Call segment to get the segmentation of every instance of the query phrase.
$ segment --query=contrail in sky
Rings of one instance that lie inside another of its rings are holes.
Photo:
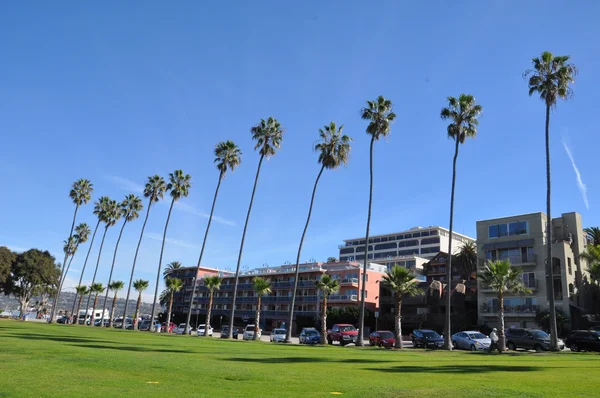
[[[582,198],[587,209],[589,210],[589,204],[587,194],[587,187],[582,180],[581,174],[576,164],[570,148],[563,137],[562,142],[565,150],[570,160],[576,175],[576,182],[581,194]]]

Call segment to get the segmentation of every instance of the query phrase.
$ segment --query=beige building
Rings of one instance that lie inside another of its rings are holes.
[[[513,266],[518,268],[526,285],[532,290],[532,294],[520,295],[505,295],[504,302],[506,327],[537,327],[535,320],[536,311],[549,309],[549,292],[547,288],[545,262],[546,258],[546,230],[547,216],[541,212],[481,221],[477,222],[478,268],[482,269],[487,260],[509,260]],[[574,212],[564,214],[552,220],[553,236],[553,281],[556,308],[562,310],[572,321],[582,313],[583,300],[577,293],[576,286],[581,286],[582,278],[587,275],[587,266],[581,263],[578,255],[584,251],[587,243],[583,228],[581,215]],[[478,281],[479,323],[496,327],[499,305],[496,293]]]

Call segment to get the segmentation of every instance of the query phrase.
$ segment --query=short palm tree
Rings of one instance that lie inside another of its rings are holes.
[[[128,306],[133,280],[137,259],[139,251],[150,212],[150,210],[153,204],[164,198],[164,194],[167,188],[164,178],[158,175],[150,176],[145,184],[144,193],[144,197],[148,198],[148,203],[147,210],[136,249],[133,261],[124,309],[123,316],[124,320],[126,318]],[[126,322],[123,322],[122,329],[126,329]]]
[[[255,316],[255,330],[253,340],[257,339],[260,328],[260,324],[261,302],[262,296],[271,293],[271,286],[270,282],[263,278],[259,277],[255,277],[252,282],[254,292],[257,297],[257,306]]]
[[[90,296],[95,294],[93,304],[91,317],[90,326],[94,326],[95,321],[94,317],[96,308],[98,303],[98,295],[104,291],[105,289],[102,284],[103,283],[93,283],[90,287]],[[103,323],[104,313],[101,314],[101,319],[102,319],[101,323]],[[86,313],[87,315],[87,310]]]
[[[228,170],[233,171],[236,167],[240,165],[242,152],[241,151],[234,142],[228,140],[218,143],[214,150],[215,158],[214,162],[219,170],[219,176],[206,229],[199,257],[194,282],[193,288],[190,294],[190,304],[187,315],[185,333],[188,333],[190,325],[193,301],[198,281],[197,276],[200,270],[204,251],[211,224],[217,198],[221,182],[224,178]],[[208,328],[206,328],[206,333],[208,333]]]
[[[371,136],[370,147],[370,174],[369,197],[364,256],[363,274],[361,283],[362,287],[360,298],[360,306],[359,325],[360,333],[363,333],[364,327],[365,306],[366,272],[368,261],[368,247],[372,206],[373,184],[373,149],[375,141],[387,136],[391,130],[391,123],[395,120],[396,115],[393,111],[392,102],[380,95],[375,101],[367,101],[367,106],[361,110],[361,119],[370,121],[365,132]],[[360,347],[364,345],[362,338],[358,338],[356,345]]]
[[[179,292],[183,287],[183,280],[176,278],[172,278],[167,276],[165,280],[166,290],[168,295],[167,324],[167,331],[169,330],[169,326],[171,319],[172,308],[174,293]]]
[[[244,243],[257,185],[262,163],[265,157],[268,159],[275,154],[280,147],[284,131],[281,125],[276,119],[270,117],[266,120],[262,119],[258,124],[251,128],[252,139],[256,141],[255,150],[259,150],[260,156],[256,174],[247,214],[242,235],[236,268],[235,280],[231,308],[229,323],[229,330],[233,330],[234,326],[235,308],[239,279],[240,267],[242,259]],[[230,339],[233,339],[233,334],[230,334]]]
[[[153,320],[156,313],[156,308],[158,296],[158,290],[160,279],[163,255],[167,232],[171,214],[174,204],[178,200],[183,197],[187,197],[191,186],[191,176],[188,174],[184,174],[183,170],[175,170],[174,172],[169,174],[169,182],[166,189],[170,194],[172,199],[165,225],[162,242],[157,272],[155,291],[152,307],[151,319]]]
[[[85,295],[90,294],[90,291],[89,291],[87,286],[83,285],[79,285],[75,288],[79,301],[75,300],[77,303],[77,310],[72,311],[74,324],[77,325],[79,320],[79,313],[81,306],[82,300]],[[84,324],[87,317],[87,313],[85,317],[84,315]]]
[[[91,199],[91,195],[93,191],[93,185],[88,179],[79,179],[73,183],[72,188],[69,193],[69,195],[76,207],[74,213],[71,228],[67,242],[71,242],[76,220],[78,210],[80,206],[88,203]],[[55,297],[50,319],[51,324],[55,318],[55,317],[58,306],[60,294],[60,289]],[[64,273],[68,257],[70,252],[65,252],[65,256],[62,265],[61,280],[60,278],[61,284],[64,277]]]
[[[61,292],[67,275],[70,269],[71,264],[75,255],[78,250],[79,246],[87,241],[89,237],[90,231],[89,226],[85,223],[80,223],[75,229],[75,234],[71,238],[70,242],[65,242],[64,251],[69,253],[67,257],[71,256],[66,268],[63,273],[59,282],[59,286],[57,292],[58,295]],[[71,313],[73,313],[74,308],[73,308]],[[75,305],[75,300],[73,305]]]
[[[580,254],[580,258],[586,260],[588,264],[588,271],[592,280],[600,285],[600,245],[588,245],[587,250]]]
[[[136,307],[135,314],[133,321],[134,331],[137,327],[137,324],[139,316],[140,309],[142,301],[142,292],[148,288],[149,284],[149,282],[145,280],[137,279],[133,284],[134,289],[139,293],[139,294]]]
[[[510,294],[523,293],[528,294],[532,292],[524,284],[521,275],[517,268],[512,267],[508,260],[499,260],[497,261],[488,261],[485,266],[482,272],[477,274],[478,279],[481,283],[486,285],[497,293],[498,301],[499,342],[500,352],[504,352],[506,348],[505,340],[504,313],[504,307],[503,302],[505,294],[510,293]]]
[[[546,51],[539,57],[532,59],[533,69],[525,71],[524,77],[528,77],[529,96],[537,93],[545,104],[546,108],[545,131],[546,163],[546,173],[547,185],[546,200],[548,225],[551,225],[551,181],[550,158],[550,134],[549,130],[550,120],[550,109],[556,106],[557,98],[568,99],[573,95],[570,86],[574,81],[577,71],[575,65],[568,63],[570,56],[555,56],[551,53]],[[558,334],[556,318],[554,288],[552,266],[552,228],[547,228],[546,237],[547,262],[546,263],[547,285],[549,297],[551,340],[551,350],[558,351]]]
[[[166,279],[173,271],[181,268],[182,266],[182,264],[178,261],[172,261],[166,266],[163,272],[163,278]]]
[[[115,246],[108,282],[108,286],[110,286],[112,282],[112,277],[119,245],[123,231],[127,223],[133,221],[139,217],[139,213],[143,208],[142,200],[137,196],[133,194],[128,194],[125,198],[119,205],[120,217],[123,217],[124,221],[120,230]],[[103,314],[106,307],[109,289],[107,289],[106,292],[103,309]],[[111,315],[112,317],[112,310]]]
[[[588,240],[590,240],[592,245],[596,246],[600,245],[600,228],[598,227],[591,227],[589,228],[585,228],[584,231],[586,233]]]
[[[109,322],[109,327],[113,327],[112,326],[117,299],[118,292],[124,288],[124,282],[122,281],[112,281],[108,286],[107,292],[109,290],[114,292],[114,295],[111,308]],[[105,297],[105,301],[106,303],[106,299]]]
[[[315,281],[315,287],[322,292],[322,296],[321,321],[321,344],[325,344],[327,337],[327,302],[329,295],[335,293],[339,291],[340,287],[339,280],[331,278],[331,275],[323,274],[320,279]]]
[[[342,165],[347,164],[350,153],[352,140],[349,136],[342,134],[343,126],[337,127],[335,122],[330,122],[330,124],[319,130],[320,139],[316,144],[314,149],[319,153],[318,163],[322,164],[314,184],[306,222],[300,241],[297,254],[293,292],[289,313],[289,325],[286,336],[286,341],[291,341],[291,336],[293,320],[295,301],[299,276],[299,266],[302,249],[307,230],[310,222],[317,186],[324,169],[335,169]]]
[[[381,282],[388,287],[394,294],[396,303],[395,322],[395,338],[396,336],[395,348],[403,349],[402,334],[401,315],[403,299],[406,296],[413,296],[423,294],[422,290],[418,288],[418,282],[415,275],[404,267],[395,266],[382,277]]]
[[[455,255],[457,270],[459,271],[461,279],[468,280],[473,276],[477,269],[477,250],[476,243],[471,241],[467,241],[469,242],[463,243],[457,255]]]
[[[121,215],[119,205],[115,200],[100,198],[100,203],[103,203],[104,206],[100,212],[99,217],[104,224],[105,224],[105,228],[101,242],[98,254],[97,261],[95,269],[93,276],[91,285],[94,285],[101,256],[104,242],[107,232],[110,227],[115,225]],[[86,310],[89,310],[90,302],[91,295],[89,295],[87,303]]]
[[[209,329],[211,324],[211,320],[213,303],[214,294],[215,290],[219,290],[223,279],[216,275],[212,276],[206,276],[204,279],[204,284],[205,288],[209,290],[209,302],[207,310],[207,314],[205,332],[205,336],[208,336]],[[190,302],[190,307],[192,304]]]

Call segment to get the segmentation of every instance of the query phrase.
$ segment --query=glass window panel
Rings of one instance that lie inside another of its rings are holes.
[[[525,221],[519,221],[518,224],[517,230],[519,235],[526,235],[528,232],[528,223]]]
[[[498,227],[498,236],[501,237],[508,236],[508,228],[507,224],[499,224]]]
[[[490,238],[497,238],[498,236],[498,225],[491,225],[488,227],[489,237]]]
[[[519,223],[517,222],[513,222],[508,224],[509,235],[512,236],[518,235],[519,234],[518,231]]]

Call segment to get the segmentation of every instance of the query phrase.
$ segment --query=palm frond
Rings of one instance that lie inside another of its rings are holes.
[[[157,202],[164,198],[164,193],[166,192],[167,188],[164,178],[158,175],[154,175],[149,177],[145,185],[144,192],[144,197],[150,198],[150,203]]]
[[[167,186],[167,191],[170,191],[170,195],[174,200],[178,200],[183,197],[187,197],[189,193],[189,189],[191,188],[191,176],[188,174],[184,174],[183,170],[175,170],[174,172],[169,174],[169,182]]]
[[[214,152],[215,154],[215,158],[214,162],[221,174],[221,178],[225,176],[228,170],[234,171],[233,170],[240,165],[241,161],[242,153],[238,146],[232,141],[227,140],[218,143],[215,148]]]

